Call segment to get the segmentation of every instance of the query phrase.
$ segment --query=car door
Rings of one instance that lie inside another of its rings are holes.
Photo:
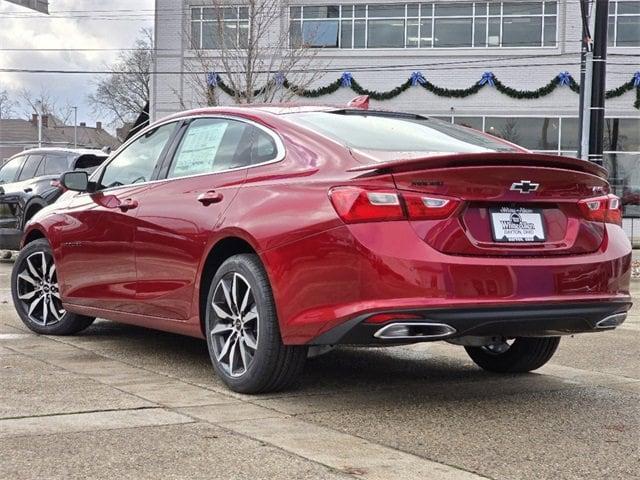
[[[172,157],[167,159],[166,172],[166,181],[147,193],[140,205],[135,245],[136,249],[140,313],[185,321],[197,312],[197,304],[194,300],[198,269],[212,234],[223,224],[225,215],[246,177],[247,168],[252,162],[251,147],[257,134],[269,135],[253,123],[226,118],[200,118],[191,121]]]
[[[91,193],[77,193],[64,208],[64,222],[55,227],[60,254],[57,260],[61,293],[68,303],[125,312],[134,312],[136,278],[134,240],[139,200],[152,185],[159,169],[160,161],[177,129],[177,123],[173,122],[150,130],[134,140],[114,156],[105,167],[97,171],[91,178],[95,191]]]
[[[17,186],[15,182],[21,169],[27,157],[25,156],[18,156],[11,159],[0,168],[0,229],[6,229],[15,230],[19,225],[18,201],[15,194]]]

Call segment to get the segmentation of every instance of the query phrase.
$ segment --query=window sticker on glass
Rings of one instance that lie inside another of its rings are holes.
[[[227,121],[209,120],[197,121],[190,126],[184,138],[176,155],[173,169],[170,176],[175,177],[204,173],[213,171],[214,161],[221,144],[224,135],[229,125]]]

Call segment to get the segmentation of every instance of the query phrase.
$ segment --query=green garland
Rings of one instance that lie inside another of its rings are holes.
[[[490,72],[485,72],[480,80],[476,82],[470,87],[462,89],[451,89],[437,86],[425,79],[420,72],[415,72],[402,84],[388,91],[378,91],[366,89],[353,78],[350,73],[345,72],[341,77],[325,86],[313,89],[306,89],[290,83],[285,78],[280,83],[282,87],[288,89],[298,96],[308,98],[315,98],[331,94],[342,88],[349,88],[359,95],[368,95],[371,99],[381,101],[395,98],[413,86],[419,86],[437,96],[452,98],[463,98],[476,94],[483,88],[487,86],[493,87],[499,92],[514,99],[537,99],[550,94],[559,87],[566,86],[575,93],[580,93],[580,85],[566,72],[562,72],[549,81],[546,85],[534,90],[519,90],[505,85]],[[640,110],[640,72],[636,72],[630,80],[616,88],[606,92],[606,99],[616,98],[635,88],[636,93],[635,108]],[[246,92],[237,92],[229,86],[216,74],[209,74],[214,76],[214,81],[209,86],[211,95],[214,88],[218,87],[228,95],[234,97],[238,96],[246,98]],[[253,97],[258,96],[276,85],[277,81],[272,79],[261,88],[254,90]]]

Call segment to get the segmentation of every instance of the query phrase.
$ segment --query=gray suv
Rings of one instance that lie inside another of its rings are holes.
[[[55,148],[41,148],[20,152],[9,159],[0,169],[0,250],[18,250],[24,226],[36,212],[55,201],[64,191],[57,181],[63,172],[76,169],[92,172],[109,156],[100,150],[86,150]]]

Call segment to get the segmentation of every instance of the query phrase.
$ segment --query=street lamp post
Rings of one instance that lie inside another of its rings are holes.
[[[77,148],[77,111],[78,107],[76,106],[73,107],[74,111],[74,148],[78,149]]]

